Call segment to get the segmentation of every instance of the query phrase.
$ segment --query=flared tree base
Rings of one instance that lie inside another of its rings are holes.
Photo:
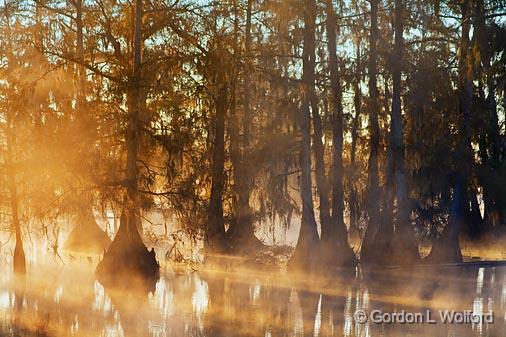
[[[318,241],[314,240],[314,241],[305,242],[302,244],[297,244],[296,248],[287,263],[287,270],[292,271],[305,271],[309,272],[317,269],[317,260],[319,246]]]
[[[378,266],[385,266],[390,264],[390,251],[391,249],[390,240],[376,236],[370,237],[366,236],[363,241],[361,250],[360,255],[360,263],[363,267]]]
[[[402,266],[407,267],[412,266],[421,262],[421,259],[419,254],[418,247],[416,240],[411,235],[407,234],[404,235],[399,233],[395,233],[392,242],[389,247],[389,253],[388,264],[395,266]]]
[[[231,244],[229,249],[230,255],[243,256],[249,256],[254,255],[260,252],[265,250],[267,248],[265,244],[259,239],[256,236],[253,232],[248,232],[241,235],[236,235],[231,238]]]
[[[16,243],[13,256],[13,269],[15,274],[19,274],[22,275],[26,274],[26,259],[23,247],[23,245],[18,242],[16,242]]]
[[[459,263],[463,262],[463,258],[458,240],[450,240],[444,237],[440,237],[434,244],[429,255],[423,261],[430,264],[438,264]]]
[[[67,240],[63,246],[64,250],[69,252],[87,255],[101,255],[109,248],[111,241],[108,235],[99,227],[97,223],[93,221],[93,222],[86,224],[79,224],[72,230]]]
[[[122,224],[117,234],[103,258],[96,268],[96,274],[97,278],[105,287],[116,288],[123,288],[128,289],[133,287],[141,289],[153,290],[156,283],[159,277],[159,266],[153,249],[149,251],[141,240],[136,228],[127,228],[128,226]]]

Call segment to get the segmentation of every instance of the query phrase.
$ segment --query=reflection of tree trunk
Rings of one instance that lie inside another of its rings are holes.
[[[128,289],[128,291],[123,291],[116,289],[106,289],[106,293],[111,299],[112,304],[117,310],[119,314],[124,337],[146,337],[150,335],[148,327],[145,323],[147,319],[146,314],[149,310],[148,303],[148,292],[136,288],[134,289]]]
[[[13,316],[13,320],[12,329],[15,337],[24,335],[26,327],[23,322],[23,317],[25,314],[23,310],[23,303],[25,299],[26,281],[26,274],[17,274],[14,278],[14,285],[13,283],[14,291],[14,296],[15,302]]]
[[[333,5],[332,0],[326,0],[327,20],[327,27],[330,75],[333,107],[332,120],[333,151],[332,180],[332,222],[324,237],[324,224],[322,221],[322,241],[325,245],[326,253],[331,254],[331,263],[337,263],[342,266],[354,266],[356,263],[356,257],[348,242],[348,234],[345,225],[343,215],[344,208],[343,177],[343,122],[342,99],[342,90],[339,77],[336,47],[336,14]]]
[[[310,0],[304,10],[304,26],[303,68],[303,102],[299,114],[299,123],[302,135],[300,156],[301,174],[300,181],[301,189],[302,211],[301,228],[300,226],[299,236],[295,250],[289,262],[289,266],[295,266],[303,268],[309,268],[312,262],[312,254],[318,245],[319,241],[312,197],[311,166],[311,149],[310,126],[310,94],[313,83],[313,77],[314,69],[310,69],[311,63],[310,57],[311,53],[310,50],[315,47],[315,30],[316,4],[314,0]]]
[[[362,245],[361,258],[361,262],[367,262],[372,260],[378,253],[375,248],[376,237],[380,229],[379,226],[379,203],[376,199],[379,194],[378,160],[379,152],[379,128],[378,115],[379,111],[378,100],[377,75],[377,54],[378,32],[378,0],[371,0],[371,9],[370,13],[371,19],[370,39],[369,70],[369,92],[370,96],[369,101],[369,144],[370,150],[368,164],[368,191],[367,202],[369,221]]]
[[[310,337],[314,336],[316,317],[318,310],[318,306],[320,298],[320,294],[315,292],[304,290],[299,290],[298,293],[299,300],[302,313],[303,325],[303,337]]]
[[[223,278],[216,278],[212,276],[206,279],[208,287],[208,310],[204,317],[204,327],[205,335],[210,336],[222,336],[227,335],[226,331],[229,326],[235,323],[233,316],[230,321],[225,321],[224,295],[225,287],[225,283]]]
[[[329,337],[339,335],[341,335],[337,332],[342,332],[344,327],[345,299],[343,296],[337,295],[322,294],[321,301],[321,326],[320,337]]]
[[[290,296],[291,290],[289,287],[278,287],[274,285],[268,292],[270,298],[269,302],[271,306],[272,315],[270,315],[271,320],[269,326],[271,326],[272,332],[272,336],[285,336],[286,323],[290,316],[289,313]]]

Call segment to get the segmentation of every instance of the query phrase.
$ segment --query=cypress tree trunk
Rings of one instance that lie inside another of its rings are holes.
[[[23,244],[21,225],[19,218],[19,205],[16,176],[15,161],[16,139],[16,135],[14,123],[15,117],[10,107],[7,107],[5,116],[6,128],[5,130],[6,134],[6,152],[5,161],[8,184],[9,198],[11,210],[11,225],[16,237],[13,258],[13,268],[14,272],[23,276],[26,272],[26,259]],[[14,57],[12,54],[13,50],[13,47],[11,43],[11,31],[9,25],[6,30],[6,41],[8,49],[7,54],[10,62]]]
[[[472,97],[473,91],[470,42],[469,38],[470,26],[470,4],[466,1],[462,1],[460,5],[462,15],[461,26],[460,57],[459,61],[460,93],[460,113],[459,140],[455,154],[455,182],[453,192],[453,198],[449,221],[440,238],[435,242],[427,260],[431,262],[447,263],[450,262],[462,262],[462,257],[459,241],[460,232],[463,225],[465,209],[469,209],[467,194],[472,167],[473,157],[471,146],[471,141],[470,126]]]
[[[332,223],[326,238],[322,229],[322,241],[324,245],[325,253],[329,254],[329,259],[331,263],[336,263],[342,266],[356,266],[356,257],[348,242],[348,234],[344,222],[343,213],[344,209],[343,182],[343,121],[342,98],[342,91],[339,76],[336,47],[336,16],[332,0],[326,0],[327,22],[327,35],[329,40],[328,45],[330,76],[332,95],[332,104],[333,108],[332,119],[333,150],[332,183]]]
[[[204,242],[206,253],[224,253],[226,249],[225,231],[223,213],[223,195],[225,180],[224,168],[225,158],[225,117],[227,108],[228,90],[224,75],[222,70],[217,69],[216,83],[217,87],[217,91],[215,97],[214,139],[212,154],[212,182],[210,198],[208,223],[205,234],[205,242]],[[217,55],[212,55],[214,59],[218,60]]]
[[[310,101],[311,113],[313,124],[313,135],[312,139],[314,154],[316,183],[320,206],[319,210],[321,230],[321,237],[323,241],[332,241],[334,229],[334,224],[331,223],[330,214],[329,192],[327,176],[325,170],[324,145],[322,140],[323,134],[321,117],[319,112],[318,99],[315,89],[315,66],[316,52],[315,40],[312,39],[308,57],[308,79],[310,82],[308,88],[308,93]]]
[[[12,128],[12,118],[8,118],[7,123],[7,154],[6,158],[7,170],[8,185],[10,197],[11,215],[11,222],[16,238],[13,259],[13,264],[14,272],[18,274],[26,274],[26,260],[23,243],[20,220],[19,219],[18,194],[17,190],[16,173],[14,166],[14,153],[13,149],[15,146],[15,137]]]
[[[78,96],[78,105],[80,109],[80,114],[84,114],[83,108],[84,108],[86,101],[86,71],[84,67],[84,45],[83,22],[83,15],[82,0],[75,0],[76,16],[75,20],[76,24],[76,47],[77,59],[79,62],[78,66],[77,64],[79,89]]]
[[[239,10],[237,0],[233,0],[234,25],[233,38],[233,48],[234,58],[231,71],[233,75],[230,82],[230,101],[229,106],[230,120],[230,124],[227,130],[230,137],[230,157],[232,165],[232,175],[233,179],[232,190],[232,201],[233,219],[227,232],[233,236],[236,236],[232,233],[236,231],[240,225],[239,220],[239,195],[241,192],[241,181],[242,177],[241,168],[242,160],[240,132],[240,117],[238,109],[238,86],[240,71],[240,66],[238,60],[242,57],[239,48]],[[231,245],[235,246],[235,239],[231,238]]]
[[[352,139],[351,144],[349,182],[349,194],[350,223],[349,236],[353,238],[359,237],[360,233],[359,228],[359,209],[357,192],[355,182],[357,178],[356,173],[356,153],[358,138],[358,132],[361,110],[361,91],[359,86],[361,77],[360,46],[358,43],[356,52],[357,64],[355,71],[355,77],[353,82],[354,100],[354,105],[355,115],[352,122],[351,137]]]
[[[463,211],[463,215],[465,227],[462,230],[462,234],[467,236],[468,239],[473,240],[479,240],[484,230],[484,222],[480,212],[477,192],[475,185],[474,187],[470,181],[469,183],[466,198],[465,207]]]
[[[397,201],[397,207],[395,215],[396,220],[394,236],[394,240],[392,246],[392,262],[396,264],[411,264],[419,260],[418,249],[410,216],[411,210],[405,176],[404,159],[403,124],[401,112],[401,82],[403,55],[403,32],[404,28],[403,21],[403,5],[402,0],[395,0],[395,42],[393,64],[393,82],[391,128],[391,144],[390,155],[393,156],[393,175],[395,186],[395,197]]]
[[[369,146],[370,150],[368,162],[368,187],[367,206],[369,221],[367,229],[363,240],[361,254],[361,263],[367,263],[372,262],[379,257],[379,253],[376,248],[376,237],[380,231],[379,220],[380,214],[379,201],[375,199],[379,196],[380,191],[379,186],[378,161],[379,151],[379,127],[378,116],[379,112],[377,78],[377,55],[378,33],[378,0],[371,0],[371,9],[370,48],[368,69],[369,71],[369,129]]]
[[[485,100],[486,107],[485,130],[484,141],[480,146],[480,150],[483,144],[483,153],[482,160],[492,173],[488,181],[482,182],[483,192],[483,196],[485,203],[485,224],[488,230],[498,223],[499,217],[499,211],[498,204],[501,197],[498,193],[493,193],[494,188],[491,186],[498,177],[501,166],[501,161],[500,157],[501,151],[501,143],[500,130],[497,112],[496,89],[494,74],[491,63],[491,55],[489,45],[490,36],[486,21],[484,4],[484,0],[477,0],[475,8],[476,15],[475,24],[476,33],[479,47],[481,62],[485,76],[487,92]]]
[[[142,229],[138,215],[140,204],[138,188],[138,169],[137,162],[140,139],[139,115],[143,104],[141,100],[145,97],[141,93],[141,61],[142,39],[142,0],[135,0],[134,25],[132,71],[132,77],[128,95],[128,107],[129,111],[128,126],[126,141],[127,145],[126,174],[126,209],[121,217],[119,229],[110,247],[97,267],[96,273],[98,278],[104,285],[114,287],[125,286],[123,276],[128,275],[131,282],[135,282],[135,286],[140,286],[152,289],[159,274],[159,266],[155,256],[154,250],[148,251],[142,240],[140,233]]]
[[[304,89],[302,106],[299,113],[299,124],[302,136],[301,144],[300,157],[301,175],[300,179],[302,208],[302,217],[298,240],[293,254],[288,263],[288,268],[302,268],[306,269],[310,268],[313,259],[313,255],[318,247],[319,240],[315,218],[312,194],[311,169],[311,147],[310,124],[310,94],[313,83],[312,75],[314,71],[310,69],[311,65],[310,54],[311,56],[311,48],[314,48],[315,32],[316,4],[314,0],[305,0],[304,17],[303,76],[302,80]]]
[[[244,66],[243,70],[244,76],[244,100],[243,104],[244,112],[241,124],[236,110],[235,117],[234,126],[231,131],[234,137],[232,160],[233,161],[235,210],[234,222],[231,226],[230,233],[232,249],[238,254],[255,252],[264,245],[254,234],[254,222],[253,213],[249,203],[252,188],[253,178],[250,161],[251,145],[250,137],[251,129],[251,74],[251,42],[252,0],[247,0],[245,34],[245,45]],[[240,57],[237,44],[237,33],[235,33],[234,52],[236,60]],[[235,1],[236,18],[234,24],[234,31],[239,32],[238,22],[237,5]],[[237,110],[237,102],[234,97],[232,107]],[[238,65],[235,73],[236,77],[240,74]],[[241,138],[238,133],[242,126],[243,133]],[[235,84],[234,93],[236,88]]]
[[[324,145],[322,140],[323,134],[321,117],[319,113],[318,100],[314,88],[314,84],[312,84],[309,90],[311,104],[311,113],[313,121],[313,135],[312,140],[314,152],[316,183],[319,201],[319,213],[321,228],[321,233],[322,241],[333,238],[334,224],[331,222],[330,213],[329,192],[327,176],[325,170]],[[315,56],[314,53],[310,59],[312,64],[310,68],[314,69],[314,60]],[[314,72],[311,77],[314,79]]]

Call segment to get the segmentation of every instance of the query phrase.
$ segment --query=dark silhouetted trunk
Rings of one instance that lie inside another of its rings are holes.
[[[229,111],[230,115],[230,122],[228,130],[230,137],[230,157],[232,165],[233,182],[232,189],[233,192],[232,205],[234,215],[233,220],[227,232],[231,237],[231,246],[240,246],[239,242],[236,243],[237,237],[234,233],[238,231],[241,224],[239,219],[240,215],[240,204],[243,174],[242,173],[242,158],[240,132],[240,116],[238,108],[238,79],[240,66],[239,61],[241,54],[239,50],[239,10],[237,0],[233,0],[234,21],[233,46],[234,57],[231,82]]]
[[[379,224],[380,210],[378,197],[380,192],[379,185],[378,163],[379,149],[379,127],[378,116],[379,112],[377,78],[377,55],[378,33],[378,0],[371,0],[371,9],[370,13],[371,19],[370,40],[369,69],[369,138],[369,142],[368,177],[367,206],[369,222],[362,244],[361,258],[361,262],[366,263],[371,262],[380,255],[375,246],[377,238],[380,228]]]
[[[302,106],[299,112],[299,124],[302,136],[301,144],[300,157],[301,175],[300,179],[302,210],[302,217],[298,240],[293,254],[289,262],[289,267],[294,268],[303,268],[307,269],[312,265],[315,251],[318,246],[319,240],[315,218],[312,194],[311,169],[311,147],[310,124],[310,97],[311,87],[314,83],[313,75],[315,70],[310,68],[312,63],[310,59],[311,49],[315,47],[315,32],[316,4],[314,0],[308,0],[304,9],[304,25],[303,68],[303,95]]]
[[[235,13],[234,29],[235,33],[234,42],[235,65],[234,88],[233,93],[234,97],[231,103],[231,108],[234,119],[231,134],[234,144],[232,144],[231,154],[233,167],[234,181],[233,187],[235,201],[234,222],[231,226],[230,232],[232,249],[237,253],[245,253],[254,252],[262,246],[261,241],[254,235],[254,219],[252,210],[249,204],[252,186],[252,176],[250,159],[251,147],[250,134],[251,130],[251,109],[250,105],[251,97],[251,46],[252,4],[253,0],[248,0],[246,11],[245,40],[244,71],[244,103],[243,107],[244,111],[243,118],[241,124],[239,118],[237,100],[235,96],[237,91],[236,79],[239,74],[239,68],[237,61],[240,56],[237,44],[239,27],[238,22],[237,3],[234,2],[236,14]],[[238,135],[242,125],[243,132],[242,137]]]
[[[332,95],[332,129],[333,151],[332,156],[333,160],[332,171],[332,218],[331,227],[327,229],[327,233],[324,233],[324,228],[322,222],[322,243],[330,263],[336,263],[342,266],[355,266],[356,262],[356,257],[348,242],[348,234],[345,225],[343,215],[344,209],[343,176],[343,119],[342,96],[342,90],[340,82],[336,48],[336,14],[333,5],[332,0],[326,0],[327,22],[327,35],[329,40],[328,44],[330,76]]]
[[[498,204],[501,196],[496,193],[493,185],[498,177],[501,164],[501,141],[500,130],[497,111],[496,90],[496,85],[494,77],[494,71],[491,64],[491,54],[489,45],[490,37],[489,29],[487,26],[484,4],[484,0],[477,0],[475,8],[476,15],[475,26],[479,49],[481,62],[485,76],[486,82],[487,94],[485,98],[486,109],[484,121],[486,123],[485,128],[485,134],[480,136],[484,137],[484,142],[480,144],[480,148],[483,152],[482,159],[483,164],[489,168],[492,174],[486,181],[482,182],[483,190],[483,197],[485,205],[484,216],[485,224],[489,229],[499,223],[499,209]]]
[[[391,242],[393,238],[394,228],[394,207],[395,195],[394,158],[393,151],[391,151],[393,142],[393,134],[385,128],[385,132],[380,133],[380,144],[384,143],[387,144],[385,151],[386,158],[385,179],[385,183],[379,188],[384,197],[380,199],[381,207],[379,225],[379,231],[376,237],[377,251],[385,252],[378,261],[382,264],[386,264],[390,263],[389,253],[391,248]],[[388,111],[391,109],[390,102],[392,99],[392,95],[390,91],[390,77],[388,72],[383,72],[384,97],[381,101],[383,104],[384,111]],[[383,146],[379,149],[382,150]]]
[[[226,249],[225,231],[223,213],[223,195],[225,180],[224,168],[225,158],[225,118],[227,107],[227,100],[228,90],[224,75],[222,70],[218,69],[217,80],[217,92],[215,96],[214,137],[214,141],[212,153],[212,182],[209,209],[209,215],[205,240],[206,253],[223,253]]]
[[[434,244],[430,254],[427,259],[431,262],[462,262],[462,256],[459,243],[459,235],[465,219],[465,210],[469,209],[468,194],[469,183],[472,169],[473,157],[471,146],[471,136],[470,127],[473,89],[472,76],[471,54],[469,34],[470,30],[470,3],[463,1],[460,5],[462,15],[459,68],[460,86],[460,111],[459,140],[455,154],[455,186],[453,192],[453,198],[449,221],[441,236]]]
[[[360,211],[356,185],[356,180],[360,178],[357,175],[357,169],[356,157],[358,137],[358,131],[359,127],[362,101],[362,93],[360,87],[360,81],[362,74],[361,56],[360,47],[360,42],[358,40],[356,50],[356,62],[355,77],[353,81],[354,101],[354,105],[355,115],[352,122],[351,135],[350,167],[349,178],[349,194],[350,223],[349,236],[352,238],[357,238],[361,235],[359,228]]]
[[[403,62],[403,51],[404,47],[403,34],[404,27],[403,20],[403,13],[404,9],[402,0],[395,0],[395,41],[393,63],[393,81],[391,127],[391,147],[389,151],[389,156],[392,156],[393,165],[392,169],[393,179],[390,183],[394,184],[395,188],[395,198],[397,202],[397,208],[395,212],[395,228],[393,244],[391,245],[392,251],[392,263],[399,264],[411,264],[419,260],[418,248],[413,227],[411,221],[411,206],[408,201],[409,197],[406,183],[404,159],[405,154],[403,124],[401,112],[401,81]]]
[[[462,213],[465,202],[462,179],[458,178],[454,185],[448,223],[442,232],[441,237],[435,241],[430,253],[425,260],[430,263],[447,263],[462,262],[462,256],[460,248],[459,239],[460,230],[462,226]]]

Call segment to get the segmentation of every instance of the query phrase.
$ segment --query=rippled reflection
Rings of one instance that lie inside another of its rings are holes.
[[[501,267],[436,270],[427,268],[409,272],[395,271],[364,273],[362,279],[321,279],[315,276],[298,277],[281,273],[267,274],[251,271],[233,273],[216,271],[175,273],[164,272],[156,285],[155,291],[147,295],[127,292],[115,293],[107,290],[96,280],[91,266],[75,264],[62,267],[47,266],[32,268],[26,278],[17,278],[5,271],[0,276],[0,336],[123,336],[127,337],[158,336],[194,337],[203,336],[256,336],[263,337],[286,336],[459,336],[506,336],[506,267]],[[355,321],[354,312],[359,309],[369,313],[374,310],[385,312],[424,312],[429,309],[436,317],[438,310],[471,310],[474,314],[494,313],[495,322],[491,324],[484,322],[469,324],[380,324],[369,321],[363,324]]]

